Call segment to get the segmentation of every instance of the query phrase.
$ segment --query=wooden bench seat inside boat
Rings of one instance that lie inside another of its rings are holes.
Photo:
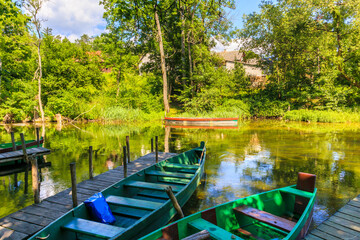
[[[149,210],[143,209],[139,209],[125,206],[116,206],[111,208],[111,210],[113,214],[117,215],[121,215],[127,217],[136,218],[140,219],[139,218],[145,217],[144,216],[149,214],[153,211]]]
[[[239,207],[234,208],[234,211],[243,214],[261,222],[265,223],[269,225],[284,231],[289,232],[293,229],[297,222],[293,222],[284,218],[274,215],[270,213],[253,208],[246,205],[244,205]]]
[[[158,202],[149,201],[138,199],[130,198],[118,196],[111,195],[106,197],[106,201],[109,203],[116,205],[124,206],[149,210],[154,210],[158,208],[163,204]]]
[[[93,221],[91,221],[79,218],[73,218],[71,221],[62,226],[63,229],[69,230],[75,232],[84,234],[95,237],[102,238],[109,238],[113,237],[121,232],[125,230],[125,228],[118,227]]]
[[[140,191],[136,194],[139,196],[151,197],[156,198],[165,199],[169,199],[169,198],[165,191],[153,190],[144,189]]]
[[[129,181],[123,185],[129,187],[134,187],[138,188],[154,190],[162,190],[164,191],[166,187],[169,187],[169,185],[165,184],[154,183],[138,181]],[[174,192],[178,192],[182,190],[183,188],[183,186],[171,186],[173,191]]]
[[[197,170],[199,167],[199,165],[188,165],[184,164],[172,163],[168,163],[162,167],[174,168],[185,169]]]
[[[215,225],[201,218],[198,218],[188,223],[189,225],[197,230],[201,231],[203,230],[207,230],[212,238],[220,240],[225,239],[232,239],[243,240],[243,239]]]
[[[159,182],[172,184],[176,184],[185,185],[187,184],[192,180],[188,179],[162,179],[157,181],[159,181]]]
[[[144,173],[147,175],[163,177],[179,178],[184,179],[190,179],[195,175],[191,174],[180,173],[168,172],[152,170],[149,170]]]

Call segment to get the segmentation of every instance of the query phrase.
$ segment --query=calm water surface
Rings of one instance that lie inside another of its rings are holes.
[[[202,184],[191,198],[184,208],[185,215],[238,198],[289,185],[296,184],[297,173],[301,171],[317,174],[318,197],[315,205],[314,222],[316,226],[340,208],[349,200],[360,194],[360,125],[352,124],[315,124],[272,121],[252,121],[241,123],[238,129],[192,129],[164,128],[158,123],[150,123],[146,126],[132,126],[117,124],[108,124],[90,123],[82,125],[60,127],[55,125],[46,127],[45,147],[54,151],[45,158],[53,166],[41,169],[41,199],[46,198],[71,186],[69,164],[75,160],[77,166],[77,181],[87,180],[88,176],[88,146],[92,145],[95,152],[94,171],[96,175],[121,165],[121,150],[125,142],[125,136],[130,134],[130,144],[131,158],[135,159],[150,152],[150,139],[155,136],[159,136],[159,151],[181,152],[197,146],[201,141],[205,141],[207,145],[206,175]],[[32,189],[25,193],[25,173],[18,173],[0,177],[0,218],[32,204]],[[9,131],[14,131],[17,139],[20,132],[24,132],[26,139],[34,139],[35,133],[33,126],[0,126],[0,142],[11,142]],[[31,187],[31,176],[28,183]]]

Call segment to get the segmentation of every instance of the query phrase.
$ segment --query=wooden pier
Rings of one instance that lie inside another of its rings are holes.
[[[61,216],[73,207],[71,189],[69,188],[55,195],[45,199],[41,203],[31,205],[0,219],[0,240],[13,240],[26,239],[49,224],[50,223]],[[124,173],[123,166],[118,167],[96,176],[92,179],[87,180],[77,184],[77,193],[78,203],[82,202],[94,194],[102,190],[124,178],[123,173]],[[134,161],[127,164],[128,174],[129,175],[133,174],[155,163],[155,153],[150,153]],[[159,153],[159,160],[164,160],[177,154],[171,153]]]
[[[0,163],[11,162],[13,161],[25,159],[24,153],[23,150],[19,150],[17,151],[13,151],[5,153],[0,153]],[[40,156],[50,154],[51,152],[49,149],[41,147],[36,147],[38,148],[34,148],[26,149],[26,152],[29,157],[34,156]]]
[[[306,236],[305,240],[336,240],[340,239],[355,240],[360,240],[360,195],[355,198],[349,202],[332,216],[321,224],[315,229],[310,232],[308,236]]]

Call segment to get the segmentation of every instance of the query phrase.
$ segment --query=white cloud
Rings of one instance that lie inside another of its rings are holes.
[[[102,18],[104,11],[103,5],[99,5],[99,0],[50,0],[45,3],[41,11],[42,18],[47,20],[43,24],[44,27],[48,27],[53,29],[53,34],[56,35],[66,36],[69,40],[73,41],[77,38],[84,34],[91,36],[95,36],[100,34],[105,31],[106,21]]]

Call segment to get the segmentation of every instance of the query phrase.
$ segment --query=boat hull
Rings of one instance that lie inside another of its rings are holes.
[[[284,188],[274,190],[239,199],[210,208],[194,214],[173,223],[160,229],[140,239],[142,240],[169,239],[181,239],[192,235],[208,227],[210,234],[213,239],[225,239],[226,234],[233,239],[244,239],[242,233],[255,233],[259,239],[285,239],[289,240],[302,239],[306,234],[310,225],[316,196],[316,189],[311,193],[297,190],[295,185]],[[251,217],[241,214],[234,209],[245,206],[256,210],[257,216],[261,216],[264,211],[275,216],[283,216],[294,211],[294,204],[297,197],[302,195],[306,197],[307,201],[306,207],[303,212],[293,224],[289,231],[283,230],[263,222],[259,219],[254,221]],[[203,229],[195,227],[201,222]]]
[[[208,126],[213,127],[211,126],[218,127],[233,127],[238,125],[238,118],[175,118],[165,117],[165,125],[170,126]]]
[[[175,216],[176,211],[167,196],[164,190],[163,186],[171,186],[180,206],[184,205],[194,192],[201,181],[201,178],[204,172],[204,167],[206,156],[206,151],[205,144],[202,142],[201,146],[153,165],[130,176],[116,183],[102,191],[116,219],[114,226],[123,229],[117,233],[107,237],[102,236],[102,229],[96,230],[91,229],[87,232],[83,230],[75,232],[69,230],[71,224],[75,219],[84,219],[88,221],[90,225],[99,226],[99,223],[92,221],[84,204],[81,204],[61,217],[33,236],[29,239],[37,239],[47,237],[47,240],[74,239],[121,239],[125,240],[130,239],[137,239],[168,223]],[[136,219],[122,214],[118,215],[121,208],[130,208],[131,202],[138,202],[143,201],[145,205],[132,206],[130,210],[130,214],[139,213],[149,210],[144,214]],[[113,195],[115,200],[120,198],[130,204],[129,206],[109,200]],[[150,211],[145,204],[160,206]],[[141,186],[150,186],[155,188],[155,190],[142,189]],[[194,174],[184,173],[180,172],[192,172]],[[151,194],[154,197],[150,202]],[[158,190],[157,186],[162,186]],[[186,183],[178,183],[186,181]],[[161,171],[155,171],[162,169]]]

